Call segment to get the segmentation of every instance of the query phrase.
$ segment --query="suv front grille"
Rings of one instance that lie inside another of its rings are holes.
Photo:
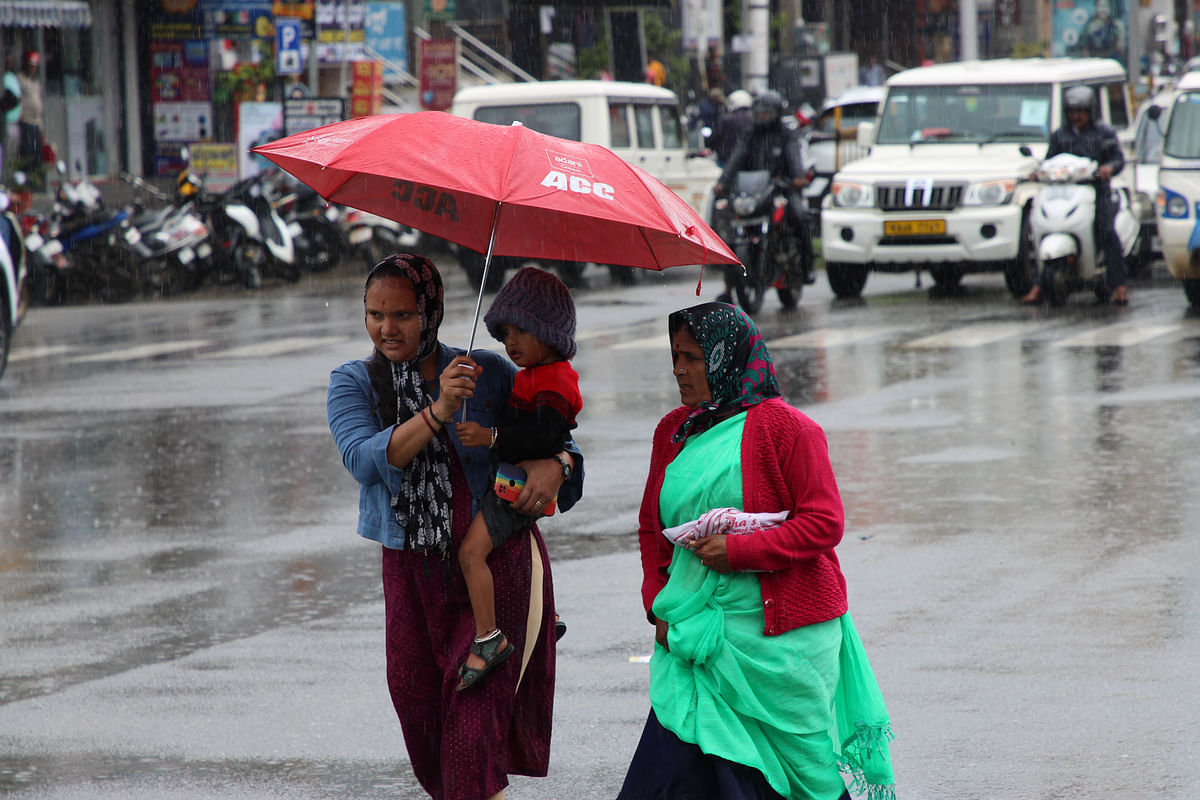
[[[940,211],[951,210],[957,207],[960,202],[964,186],[957,184],[935,184],[914,182],[909,185],[900,184],[896,185],[881,184],[876,186],[876,207],[883,211],[915,211],[936,210]]]

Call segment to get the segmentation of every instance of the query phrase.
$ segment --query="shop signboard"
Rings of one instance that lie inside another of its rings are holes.
[[[420,97],[422,107],[428,110],[445,110],[450,108],[456,89],[457,40],[424,40],[420,41]]]
[[[284,100],[283,108],[284,112],[283,127],[285,135],[298,133],[338,121],[344,120],[344,101],[340,98],[290,98]]]

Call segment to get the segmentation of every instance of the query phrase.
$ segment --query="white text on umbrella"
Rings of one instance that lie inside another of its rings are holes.
[[[573,175],[569,177],[563,172],[552,170],[541,180],[541,185],[563,191],[569,191],[582,194],[592,194],[609,201],[614,199],[614,190],[612,186],[601,182],[593,182],[581,176]]]

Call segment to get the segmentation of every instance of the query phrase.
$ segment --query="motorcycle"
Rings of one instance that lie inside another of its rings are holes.
[[[392,253],[417,251],[422,243],[422,233],[401,223],[367,212],[347,207],[341,213],[341,222],[347,247],[367,266],[372,266]]]
[[[147,210],[139,203],[134,204],[135,213],[123,223],[119,232],[114,232],[110,240],[119,257],[131,258],[147,292],[164,296],[198,288],[211,270],[213,250],[207,226],[196,211],[192,193],[180,191],[174,199],[139,178],[122,172],[120,177],[140,191],[169,204],[157,209]]]
[[[301,273],[296,254],[295,237],[300,231],[299,224],[286,224],[261,188],[259,176],[252,176],[235,184],[223,193],[214,196],[202,191],[198,207],[207,221],[213,239],[218,283],[239,280],[248,288],[259,288],[265,273],[274,272],[291,282],[298,281]]]
[[[301,268],[314,272],[325,272],[335,267],[340,261],[343,249],[343,235],[338,222],[342,214],[340,206],[328,202],[307,185],[298,184],[288,193],[274,202],[286,224],[298,232],[295,237],[295,250]]]
[[[1107,302],[1112,289],[1107,285],[1104,265],[1100,263],[1094,224],[1098,164],[1093,160],[1065,153],[1044,160],[1033,176],[1041,184],[1035,196],[1030,216],[1030,231],[1036,254],[1042,291],[1051,306],[1062,306],[1071,292],[1091,288],[1100,302]],[[1128,260],[1136,249],[1140,226],[1133,212],[1128,188],[1113,185],[1116,230],[1122,257]]]
[[[71,271],[61,276],[67,278],[58,301],[94,299],[104,302],[124,302],[136,296],[141,288],[136,266],[130,259],[123,258],[113,246],[111,237],[131,216],[129,209],[104,209],[99,189],[85,178],[68,181],[63,180],[56,189],[50,226],[53,230],[53,238],[60,242]],[[65,163],[58,161],[58,172],[65,175]]]
[[[734,285],[738,303],[747,313],[754,314],[761,310],[767,289],[774,287],[784,308],[795,309],[811,272],[812,254],[801,252],[794,234],[788,211],[790,182],[774,177],[766,170],[743,170],[738,172],[732,192],[726,197],[718,198],[715,204],[717,228],[743,265],[742,274]]]

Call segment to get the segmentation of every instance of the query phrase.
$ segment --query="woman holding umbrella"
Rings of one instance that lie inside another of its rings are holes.
[[[649,621],[656,626],[656,647],[651,660],[650,715],[618,798],[622,800],[782,800],[849,800],[840,770],[872,800],[894,799],[887,710],[847,610],[846,584],[834,550],[843,533],[843,510],[822,429],[781,398],[770,355],[754,323],[739,309],[726,303],[705,303],[670,315],[673,372],[683,405],[663,417],[654,434],[649,474],[639,517],[639,537],[644,573],[642,594]],[[678,527],[691,533],[673,541],[665,537]]]
[[[386,616],[387,681],[415,774],[425,791],[436,800],[479,800],[503,798],[509,774],[543,776],[547,773],[555,667],[555,620],[551,573],[544,543],[535,525],[495,550],[491,557],[498,619],[517,655],[495,669],[476,692],[455,692],[461,659],[476,631],[456,553],[487,486],[491,468],[486,448],[466,448],[459,441],[451,420],[468,399],[467,419],[492,428],[512,386],[514,367],[498,354],[480,350],[471,356],[437,342],[444,304],[441,278],[433,263],[420,255],[394,255],[376,265],[368,275],[364,291],[365,324],[375,349],[371,358],[347,362],[332,372],[327,405],[330,428],[344,463],[360,485],[358,534],[382,544],[382,574]],[[568,509],[582,494],[582,456],[574,449],[557,454],[574,467],[569,481],[555,459],[526,462],[527,484],[513,508],[528,514],[557,494],[559,507]]]

